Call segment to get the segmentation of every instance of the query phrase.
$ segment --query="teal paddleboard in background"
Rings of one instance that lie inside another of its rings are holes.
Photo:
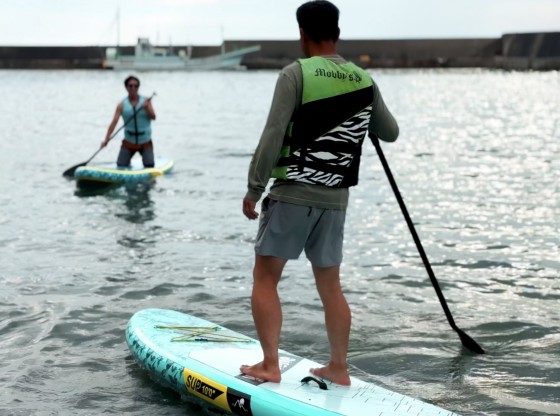
[[[81,166],[75,170],[74,175],[78,187],[89,187],[106,184],[131,184],[150,181],[158,176],[170,173],[173,169],[174,163],[170,158],[164,157],[156,157],[154,168],[144,168],[140,158],[133,158],[130,167],[126,168],[118,168],[115,163],[105,164],[96,164]]]

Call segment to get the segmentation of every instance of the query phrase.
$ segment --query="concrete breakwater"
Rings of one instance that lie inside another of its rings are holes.
[[[476,67],[504,69],[535,70],[560,70],[560,32],[540,33],[506,34],[500,38],[456,39],[340,40],[338,49],[341,55],[365,68],[429,68],[444,67],[453,68]],[[105,57],[106,49],[115,45],[104,46],[52,46],[48,47],[30,46],[0,46],[0,69],[102,69]],[[228,51],[252,45],[261,44],[261,50],[246,56],[241,63],[249,69],[278,69],[302,56],[298,40],[229,40],[224,42],[225,50]],[[192,57],[203,57],[220,53],[222,46],[190,46]],[[125,55],[134,55],[134,46],[124,46],[119,48],[120,52]],[[173,50],[185,50],[190,47],[174,45]]]

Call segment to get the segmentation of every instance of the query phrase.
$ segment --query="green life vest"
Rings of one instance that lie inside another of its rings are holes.
[[[349,187],[357,184],[362,143],[368,128],[373,99],[373,81],[368,73],[352,63],[337,64],[327,58],[313,57],[299,60],[303,76],[303,88],[301,105],[294,113],[285,135],[280,158],[272,173],[272,177],[284,180],[295,181],[332,187]]]

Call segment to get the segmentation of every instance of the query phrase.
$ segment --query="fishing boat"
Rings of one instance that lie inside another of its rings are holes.
[[[223,45],[221,53],[205,57],[192,58],[191,53],[191,48],[181,49],[176,54],[172,48],[162,48],[151,45],[148,38],[138,38],[134,55],[120,55],[118,48],[107,48],[106,53],[106,57],[103,63],[103,67],[107,69],[138,71],[161,70],[210,70],[233,69],[243,68],[241,62],[244,57],[249,54],[260,50],[260,44],[225,52]]]

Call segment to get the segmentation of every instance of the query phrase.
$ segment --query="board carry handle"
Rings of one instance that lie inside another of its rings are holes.
[[[316,382],[321,390],[328,390],[327,384],[323,381],[311,376],[306,376],[301,381],[301,383],[303,383],[307,384],[311,381]]]

